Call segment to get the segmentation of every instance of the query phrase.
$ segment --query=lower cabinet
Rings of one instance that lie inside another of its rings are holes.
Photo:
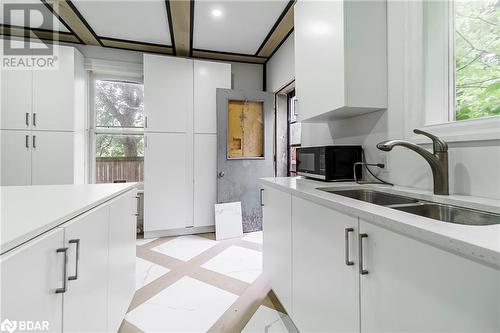
[[[39,322],[41,326],[47,324],[49,332],[117,332],[129,306],[135,291],[135,191],[130,191],[109,202],[97,207],[71,220],[50,232],[36,238],[5,254],[0,257],[1,295],[0,319],[16,321],[16,325],[20,325],[19,321]]]
[[[300,332],[359,332],[359,288],[358,265],[356,246],[358,219],[335,211],[294,196],[292,200],[292,242],[293,246],[292,255],[292,279],[293,283],[292,292],[293,305],[292,318]]]
[[[369,273],[360,276],[361,330],[365,332],[500,332],[500,271],[385,229],[364,221],[360,219],[360,232],[369,236],[363,240],[364,268]]]
[[[263,244],[264,248],[263,263],[264,271],[273,287],[274,292],[287,312],[292,313],[292,258],[291,215],[291,194],[287,193],[267,187],[263,188],[263,232],[264,240]]]

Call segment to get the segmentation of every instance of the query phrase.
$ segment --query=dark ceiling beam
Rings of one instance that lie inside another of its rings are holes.
[[[89,45],[104,46],[96,34],[70,0],[42,0],[43,3],[57,16],[65,23],[76,36],[80,40],[85,44]]]
[[[65,42],[72,43],[80,43],[77,37],[70,33],[64,32],[57,32],[49,30],[41,29],[20,27],[18,26],[5,25],[1,24],[0,27],[0,35],[19,37],[23,38],[27,37],[36,39]]]
[[[290,0],[280,16],[271,30],[266,37],[261,45],[257,51],[255,55],[262,57],[270,57],[275,51],[283,42],[287,38],[294,27],[294,8],[295,0]]]
[[[192,34],[192,11],[194,11],[194,1],[178,0],[167,0],[166,3],[167,9],[167,13],[169,17],[169,24],[171,31],[172,44],[174,49],[175,55],[180,56],[191,56]]]
[[[192,57],[197,58],[209,59],[214,60],[231,61],[248,63],[263,64],[267,61],[267,57],[258,57],[258,56],[242,54],[226,52],[214,51],[208,50],[192,49]]]
[[[165,54],[174,54],[173,47],[164,45],[126,40],[113,38],[100,37],[101,43],[102,41],[103,46],[113,48],[123,49],[144,52],[158,53]]]

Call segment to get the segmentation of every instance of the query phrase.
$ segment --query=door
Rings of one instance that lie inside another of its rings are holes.
[[[73,141],[74,133],[70,132],[61,132],[33,131],[31,140],[32,152],[32,185],[62,184],[70,184],[74,183],[74,150]]]
[[[64,313],[63,328],[64,332],[105,332],[107,328],[108,264],[108,230],[109,206],[99,206],[98,208],[76,218],[65,227],[65,245],[68,249],[68,264],[67,268],[68,280],[68,286],[64,298]]]
[[[56,293],[57,288],[63,288],[63,281],[65,253],[56,251],[63,247],[64,229],[58,228],[15,249],[0,257],[1,295],[0,319],[5,320],[16,321],[21,320],[28,321],[39,321],[41,325],[47,324],[49,332],[62,332],[63,298],[64,293]]]
[[[273,134],[274,112],[274,97],[272,93],[253,91],[241,91],[225,89],[217,89],[217,164],[218,174],[217,199],[219,203],[241,201],[243,222],[243,232],[262,230],[262,210],[259,191],[260,191],[259,178],[273,176]]]
[[[131,191],[113,200],[110,204],[109,223],[109,238],[108,279],[109,283],[108,288],[108,332],[117,332],[126,313],[135,291],[135,273],[136,253],[135,249],[136,235],[136,219],[135,215],[137,206],[136,191]]]
[[[263,254],[263,265],[264,273],[269,280],[272,289],[288,313],[292,314],[292,247],[291,194],[268,187],[264,187],[263,198]]]
[[[149,132],[185,132],[193,129],[193,60],[189,59],[151,55],[144,55],[144,110],[146,118],[146,123],[145,130]]]
[[[358,226],[358,218],[341,213],[300,198],[292,196],[292,272],[293,279],[292,296],[292,318],[300,332],[359,332],[359,286],[358,263],[356,249],[356,237]],[[389,330],[380,330],[380,332],[389,332]]]
[[[31,128],[32,78],[32,70],[1,70],[1,112],[0,129],[16,129],[21,130]]]
[[[1,134],[1,149],[0,153],[1,157],[1,179],[0,183],[2,186],[17,185],[31,185],[31,131],[22,131],[0,130]]]
[[[183,133],[145,133],[146,140],[144,174],[145,207],[144,212],[144,228],[145,232],[184,228],[190,223],[188,213],[192,213],[193,201],[193,177],[191,156],[187,151],[192,148],[187,143],[187,135]]]
[[[67,47],[59,46],[58,68],[53,70],[35,70],[33,73],[33,120],[32,118],[33,129],[46,130],[73,131],[74,127],[73,123],[76,103],[75,98],[75,50],[71,47]],[[78,103],[84,103],[83,100]]]
[[[481,264],[360,220],[360,232],[368,235],[363,241],[364,268],[369,273],[360,276],[361,324],[361,332],[500,332],[500,271]]]

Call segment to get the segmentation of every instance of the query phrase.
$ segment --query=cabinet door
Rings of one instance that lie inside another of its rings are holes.
[[[193,60],[171,57],[151,55],[144,55],[144,109],[147,120],[147,125],[146,130],[156,132],[186,132],[190,127],[192,130],[193,110]]]
[[[33,72],[29,70],[1,70],[1,117],[0,123],[1,129],[27,129],[31,128],[32,98],[32,78]]]
[[[214,134],[194,134],[194,208],[193,212],[194,216],[194,227],[215,225],[214,205],[217,201],[217,136]]]
[[[63,330],[67,332],[105,332],[107,327],[108,267],[108,228],[109,206],[105,205],[97,208],[71,221],[65,228],[65,246],[69,248],[68,253],[68,288],[64,296],[64,307]],[[78,241],[79,245],[73,242]]]
[[[64,253],[57,253],[56,250],[63,247],[63,229],[57,229],[37,238],[0,257],[1,295],[0,319],[14,321],[38,321],[42,324],[47,321],[49,332],[62,332],[63,298],[63,293],[55,293],[56,289],[63,287]]]
[[[144,183],[145,196],[144,200],[144,227],[146,232],[157,230],[184,228],[187,224],[188,208],[192,213],[192,193],[193,189],[192,174],[188,169],[192,164],[187,161],[187,150],[193,147],[187,147],[187,134],[177,133],[146,133],[147,146],[145,150]]]
[[[31,143],[32,147],[32,185],[60,184],[72,184],[74,181],[74,169],[73,138],[74,134],[70,132],[59,132],[33,131]]]
[[[343,1],[299,1],[294,5],[295,75],[297,101],[300,112],[299,120],[307,119],[345,105],[344,66],[344,18]]]
[[[500,272],[494,269],[371,224],[360,220],[360,232],[369,235],[363,242],[364,267],[369,273],[360,277],[361,301],[361,325],[364,332],[500,332]]]
[[[58,67],[52,70],[37,70],[33,72],[33,129],[48,130],[73,131],[74,127],[75,99],[75,59],[74,48],[59,46]]]
[[[1,149],[0,153],[1,157],[1,179],[0,183],[2,186],[17,185],[31,185],[31,131],[19,131],[1,130]]]
[[[205,133],[216,134],[217,131],[216,122],[217,117],[216,112],[216,92],[217,88],[222,88],[231,89],[231,64],[194,60],[194,133]]]
[[[136,234],[136,216],[135,218],[137,200],[136,197],[136,191],[131,191],[110,202],[109,229],[108,287],[108,332],[117,332],[133,297],[135,290]]]
[[[359,332],[359,281],[355,242],[358,223],[357,217],[349,216],[296,197],[292,197],[292,227],[293,261],[292,265],[293,301],[292,319],[301,332]],[[346,265],[345,233],[347,228],[354,230],[348,234],[349,244],[349,259],[355,264],[351,265]]]
[[[274,292],[288,313],[292,314],[292,237],[291,214],[291,195],[269,187],[264,187],[263,196],[263,267],[264,273],[271,283],[271,287]]]

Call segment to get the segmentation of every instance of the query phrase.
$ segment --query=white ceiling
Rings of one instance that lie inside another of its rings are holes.
[[[0,13],[0,24],[4,24],[4,4],[28,4],[31,8],[35,7],[39,9],[43,14],[37,11],[30,11],[30,17],[29,28],[39,28],[49,30],[65,32],[69,32],[69,30],[54,16],[51,13],[43,3],[39,0],[25,0],[21,1],[17,0],[1,0]],[[24,26],[28,26],[24,21],[24,12],[19,10],[11,11],[11,17],[10,24],[12,25],[26,27]],[[43,20],[43,17],[53,18],[52,24]]]
[[[284,0],[258,1],[244,1],[240,0],[236,1],[203,1],[195,0],[194,21],[193,48],[199,49],[249,54],[254,54],[258,49],[287,5],[288,1]],[[215,18],[212,14],[213,9],[221,11],[222,15]]]
[[[75,6],[99,37],[108,37],[136,41],[166,45],[172,45],[166,9],[165,5],[165,1],[155,0],[128,1],[120,0],[108,1],[72,1]]]

